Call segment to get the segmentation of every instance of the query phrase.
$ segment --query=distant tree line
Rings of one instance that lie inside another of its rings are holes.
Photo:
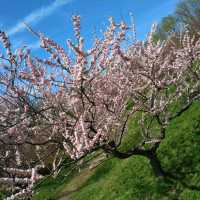
[[[163,18],[159,24],[158,27],[157,32],[154,36],[156,41],[157,40],[166,40],[169,35],[173,34],[175,35],[180,33],[185,30],[187,30],[198,39],[200,32],[200,0],[181,0],[177,5],[174,13]]]

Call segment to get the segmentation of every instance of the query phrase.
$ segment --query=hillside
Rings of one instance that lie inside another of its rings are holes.
[[[186,112],[174,121],[171,126],[167,128],[167,137],[162,143],[158,151],[158,156],[166,170],[169,170],[180,177],[180,180],[160,179],[156,178],[153,173],[151,167],[145,158],[137,156],[122,160],[114,158],[109,158],[92,169],[87,166],[81,168],[81,170],[74,170],[70,173],[70,168],[64,167],[56,179],[51,178],[47,178],[40,184],[36,187],[37,191],[36,195],[33,198],[33,200],[85,200],[83,199],[92,200],[114,200],[112,199],[121,200],[150,200],[156,199],[169,200],[174,199],[193,200],[200,199],[200,192],[195,188],[200,186],[200,113],[200,102],[195,104]],[[129,133],[125,139],[122,146],[127,147],[129,142],[132,142],[129,137],[130,132],[136,135],[137,133],[137,128],[132,121],[129,125]],[[97,161],[93,160],[91,162],[96,166]],[[187,186],[183,184],[187,182]]]

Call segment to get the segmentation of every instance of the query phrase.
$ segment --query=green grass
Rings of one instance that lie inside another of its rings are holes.
[[[82,168],[79,173],[76,169],[68,176],[69,168],[65,167],[55,180],[51,177],[48,178],[36,188],[37,193],[32,200],[118,200],[174,200],[178,199],[183,200],[196,200],[200,199],[200,191],[196,191],[186,188],[178,181],[165,180],[160,178],[155,177],[147,159],[139,156],[134,156],[124,160],[120,160],[116,158],[108,159],[104,163],[93,169],[89,169],[88,167]],[[182,177],[181,179],[191,185],[200,186],[200,102],[193,105],[190,109],[172,123],[167,129],[167,134],[166,138],[162,143],[157,153],[165,170],[169,171]],[[129,123],[129,132],[123,141],[123,144],[120,150],[124,150],[129,146],[133,145],[136,139],[140,140],[141,138],[138,139],[139,133],[139,128],[135,121]]]

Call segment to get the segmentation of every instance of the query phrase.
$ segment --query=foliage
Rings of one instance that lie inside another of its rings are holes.
[[[172,33],[176,35],[180,34],[182,31],[187,29],[191,34],[192,35],[198,38],[199,37],[200,25],[199,26],[200,18],[200,1],[198,0],[181,0],[177,5],[174,13],[162,19],[158,26],[158,30],[154,36],[155,37],[155,41],[167,39],[171,34]],[[176,37],[173,37],[173,39],[176,43]]]

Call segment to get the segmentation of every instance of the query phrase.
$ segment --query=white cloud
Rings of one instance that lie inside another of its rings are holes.
[[[24,22],[26,22],[28,24],[34,23],[34,24],[38,23],[44,18],[50,15],[57,9],[62,6],[67,4],[75,0],[55,0],[53,3],[45,7],[41,7],[41,8],[34,11],[28,15],[14,26],[10,28],[7,32],[9,36],[13,35],[24,30],[25,28]]]

